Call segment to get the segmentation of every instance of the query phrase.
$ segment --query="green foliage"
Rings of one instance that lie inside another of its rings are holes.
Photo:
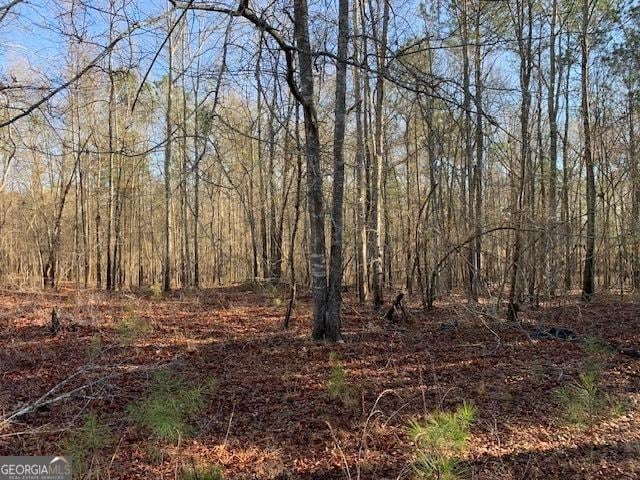
[[[584,339],[583,344],[583,348],[586,353],[595,356],[607,356],[614,353],[614,349],[603,340],[601,338],[593,336],[589,336]]]
[[[602,396],[598,389],[597,380],[597,375],[593,372],[581,373],[577,382],[560,388],[556,392],[557,398],[564,412],[564,418],[568,423],[583,426],[590,424],[593,419],[593,415],[602,407]]]
[[[150,287],[150,291],[153,298],[158,299],[162,297],[162,285],[159,283],[155,283]]]
[[[329,377],[327,381],[327,389],[330,397],[334,399],[339,398],[345,406],[351,406],[355,404],[355,400],[351,386],[348,384],[346,372],[340,361],[339,356],[334,352],[330,352],[330,361],[331,369]]]
[[[476,409],[472,404],[465,402],[453,412],[437,412],[430,415],[422,422],[414,420],[409,423],[408,433],[416,449],[414,468],[417,474],[422,478],[445,480],[453,480],[460,477],[460,465],[459,458],[468,448],[471,433],[470,428],[476,416]]]
[[[115,330],[123,344],[128,345],[132,344],[136,339],[149,333],[152,331],[152,327],[151,322],[138,316],[132,308],[128,309],[126,315],[115,325]]]
[[[60,446],[61,450],[73,458],[73,467],[75,472],[82,476],[86,473],[90,465],[95,463],[101,451],[112,443],[113,437],[110,429],[107,425],[100,423],[96,415],[92,413],[86,415],[80,428],[63,440]]]
[[[417,459],[414,468],[419,477],[428,479],[449,480],[458,480],[461,475],[461,469],[459,460],[455,458],[445,457],[440,457],[429,454],[421,454]]]
[[[213,389],[216,383],[210,382],[199,385],[194,385],[165,371],[160,371],[153,375],[152,382],[145,399],[135,403],[129,406],[129,413],[132,420],[149,431],[157,440],[175,442],[193,432],[191,421],[202,411],[206,404],[206,397]]]
[[[187,469],[183,469],[180,480],[224,480],[223,472],[222,467],[218,465],[211,466],[199,467],[194,466]]]
[[[93,335],[90,340],[88,345],[85,350],[87,359],[90,363],[94,361],[102,354],[103,347],[101,337],[98,335]]]
[[[578,380],[557,390],[556,395],[558,402],[563,411],[564,420],[568,423],[580,427],[586,427],[591,425],[601,418],[617,416],[623,413],[625,409],[624,403],[617,399],[611,397],[601,389],[598,371],[587,371],[579,374]]]
[[[158,465],[162,464],[165,460],[165,456],[167,456],[167,452],[161,447],[157,445],[152,443],[147,443],[144,448],[148,458],[153,464]]]

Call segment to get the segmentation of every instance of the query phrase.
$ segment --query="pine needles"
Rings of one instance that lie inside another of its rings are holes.
[[[183,469],[180,480],[224,480],[222,468],[218,465],[212,466],[193,466],[187,469],[188,468]]]
[[[75,473],[81,477],[85,475],[98,460],[102,450],[110,445],[113,439],[111,429],[105,424],[101,423],[95,414],[91,413],[84,417],[82,425],[61,442],[61,450],[72,457],[73,461],[73,469]]]
[[[330,352],[330,361],[331,369],[329,377],[327,381],[327,389],[330,397],[334,399],[339,398],[345,406],[351,406],[355,404],[355,398],[352,387],[348,384],[346,372],[340,361],[339,356],[334,352]]]
[[[460,478],[460,456],[467,451],[471,434],[470,429],[476,415],[475,407],[471,403],[464,402],[453,412],[437,412],[430,415],[422,422],[415,420],[410,421],[408,431],[409,436],[416,449],[414,469],[419,477],[428,479],[447,480],[454,480]]]
[[[206,405],[206,397],[213,389],[216,383],[210,382],[199,385],[194,385],[166,371],[160,371],[155,374],[145,399],[129,406],[129,413],[132,420],[149,431],[157,440],[176,442],[193,432],[193,427],[191,423]]]
[[[121,343],[124,345],[131,345],[136,339],[149,333],[152,331],[152,325],[149,320],[139,317],[132,308],[129,308],[125,316],[115,324],[115,330],[120,339]]]
[[[588,427],[603,418],[618,416],[624,412],[626,406],[620,400],[607,394],[600,386],[600,376],[597,370],[591,370],[579,374],[578,380],[556,390],[556,398],[563,412],[563,418],[568,424],[583,428]]]

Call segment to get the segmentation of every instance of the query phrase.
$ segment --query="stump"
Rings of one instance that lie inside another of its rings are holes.
[[[404,292],[398,293],[393,301],[391,306],[385,314],[384,317],[389,321],[394,322],[394,313],[399,310],[403,315],[406,320],[407,314],[405,310],[404,306],[402,302],[404,296]]]
[[[58,312],[57,311],[55,307],[54,307],[51,312],[50,334],[55,336],[59,331],[61,329],[61,325]]]

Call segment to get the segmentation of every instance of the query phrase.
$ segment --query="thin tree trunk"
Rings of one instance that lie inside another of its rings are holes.
[[[520,126],[521,132],[520,155],[520,167],[517,192],[517,200],[515,216],[516,220],[516,226],[511,267],[511,274],[508,304],[508,317],[512,320],[516,320],[519,307],[519,301],[518,276],[520,268],[522,249],[522,231],[524,220],[524,203],[526,175],[530,161],[529,128],[529,122],[531,98],[530,86],[531,68],[532,21],[532,4],[530,0],[524,0],[516,4],[516,23],[520,60],[520,83],[522,99],[520,109]],[[525,1],[528,3],[525,10]]]
[[[368,297],[368,284],[366,276],[367,249],[366,236],[366,210],[364,176],[364,144],[362,96],[361,75],[359,64],[361,60],[361,42],[358,34],[354,38],[354,62],[356,66],[353,72],[354,93],[355,97],[356,125],[355,177],[356,181],[356,275],[359,302],[364,303]],[[354,32],[358,32],[360,19],[359,10],[359,0],[355,0],[353,4]]]
[[[384,79],[386,67],[386,55],[389,14],[389,0],[382,0],[384,5],[382,16],[382,30],[379,39],[374,27],[374,35],[376,39],[376,53],[378,73],[376,79],[375,117],[374,132],[374,163],[371,170],[371,195],[370,228],[372,235],[371,247],[372,287],[372,297],[374,310],[380,308],[383,303],[383,288],[382,249],[383,207],[382,197],[383,167],[384,160],[383,151],[383,123]]]
[[[478,7],[476,12],[475,33],[476,44],[475,51],[475,84],[476,132],[476,161],[473,174],[474,180],[475,206],[474,219],[476,240],[475,238],[474,251],[475,255],[473,268],[474,278],[472,285],[472,292],[476,301],[478,294],[478,290],[480,286],[482,237],[480,234],[482,226],[482,208],[483,202],[482,197],[483,193],[482,184],[484,145],[483,116],[483,104],[482,53],[481,35],[480,30],[482,11],[482,0],[478,0]]]
[[[347,67],[346,62],[348,45],[349,25],[349,11],[348,0],[339,0],[338,23],[338,56],[336,68],[335,111],[334,136],[333,140],[334,170],[332,210],[331,246],[326,325],[325,330],[325,335],[327,339],[334,341],[340,339],[341,321],[342,256],[343,242],[343,235],[344,163],[343,147],[345,134],[346,112],[346,83]]]
[[[547,100],[549,129],[549,195],[547,219],[548,242],[545,254],[547,266],[546,270],[548,293],[551,298],[555,297],[556,283],[556,276],[557,212],[557,147],[558,137],[556,103],[556,34],[557,12],[557,0],[552,0],[552,6],[549,45],[549,59],[548,96]]]
[[[165,141],[164,164],[164,221],[163,244],[164,249],[163,256],[163,291],[168,293],[171,289],[170,245],[170,207],[171,185],[171,178],[172,130],[172,97],[173,77],[172,73],[173,49],[172,35],[170,33],[167,44],[168,54],[168,70],[166,92],[166,102],[165,133],[166,137]],[[168,16],[168,28],[171,29],[172,15]]]
[[[581,57],[581,88],[582,94],[581,105],[583,120],[584,150],[584,160],[586,172],[586,202],[587,212],[585,257],[582,284],[582,300],[589,301],[594,295],[594,267],[595,233],[595,219],[596,197],[594,163],[592,153],[589,102],[589,47],[588,30],[590,22],[589,0],[583,0],[582,5]]]

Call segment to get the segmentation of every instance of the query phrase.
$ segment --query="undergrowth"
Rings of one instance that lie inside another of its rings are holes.
[[[152,298],[157,299],[163,298],[162,297],[162,292],[163,294],[162,285],[159,283],[155,283],[150,286],[150,291]]]
[[[215,386],[215,382],[211,381],[196,385],[166,371],[159,371],[154,374],[149,388],[144,399],[129,406],[129,415],[134,422],[149,431],[155,440],[177,442],[182,438],[193,433],[192,422],[206,405],[207,397],[212,391]]]
[[[91,478],[92,467],[96,466],[99,462],[102,451],[111,444],[113,439],[111,429],[105,424],[100,422],[97,416],[93,413],[85,415],[81,426],[62,441],[60,447],[62,451],[71,456],[73,463],[73,472],[80,478]]]
[[[334,399],[340,399],[345,406],[353,406],[356,402],[353,388],[349,385],[346,372],[340,361],[339,357],[335,352],[331,352],[329,357],[331,369],[329,377],[327,381],[327,389],[330,397]]]
[[[87,359],[89,363],[93,362],[98,359],[101,355],[103,351],[103,346],[101,338],[99,335],[93,335],[90,339],[89,343],[85,351]]]
[[[624,413],[625,405],[620,399],[610,395],[601,387],[600,374],[596,368],[580,373],[577,380],[568,385],[556,389],[556,397],[563,413],[563,418],[568,424],[579,427],[588,427],[603,419],[616,417]]]
[[[594,336],[587,336],[583,341],[583,348],[586,353],[592,356],[599,357],[605,357],[610,355],[616,351],[613,348],[601,338]]]
[[[198,466],[192,466],[183,468],[180,478],[180,480],[224,480],[222,467],[218,465]]]
[[[149,333],[152,331],[152,327],[151,322],[147,319],[142,318],[130,307],[123,318],[115,324],[115,330],[121,341],[124,345],[131,345],[136,339]]]
[[[472,404],[464,402],[454,412],[435,412],[428,416],[422,422],[415,420],[410,421],[408,429],[409,436],[415,447],[415,460],[413,466],[415,472],[419,478],[439,480],[457,480],[462,474],[462,469],[460,463],[460,458],[468,449],[471,435],[470,428],[476,416],[476,409]]]

